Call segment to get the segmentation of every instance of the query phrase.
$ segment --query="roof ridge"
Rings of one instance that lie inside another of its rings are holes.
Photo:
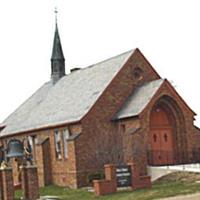
[[[116,58],[120,56],[124,56],[122,55],[127,54],[131,52],[132,51],[133,53],[136,49],[137,48],[133,49],[127,51],[120,54],[118,54],[116,55],[101,61],[95,63],[85,67],[80,67],[80,70],[74,71],[73,74],[77,72],[81,70],[87,70],[89,68],[95,67],[95,66],[108,61],[112,59]],[[70,74],[65,74],[68,75],[72,74],[73,73],[68,73]]]

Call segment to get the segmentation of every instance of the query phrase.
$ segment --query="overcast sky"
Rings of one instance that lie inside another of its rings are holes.
[[[0,82],[0,122],[2,121],[41,86],[42,84],[50,79],[50,59],[55,25],[54,16],[54,7],[57,6],[58,10],[58,24],[64,53],[66,61],[66,71],[68,72],[70,68],[79,67],[85,67],[128,50],[138,47],[143,53],[160,75],[172,82],[176,89],[188,104],[197,114],[195,125],[200,125],[200,86],[200,0],[103,0],[28,0],[0,0],[0,69],[1,73]]]

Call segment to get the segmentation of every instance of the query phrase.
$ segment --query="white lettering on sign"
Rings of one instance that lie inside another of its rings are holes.
[[[120,174],[116,174],[117,177],[128,176],[132,175],[129,173],[122,173]]]
[[[121,180],[118,181],[122,184],[124,184],[128,181],[125,179]]]
[[[116,169],[116,172],[127,172],[129,170],[126,168],[122,168],[120,169]]]

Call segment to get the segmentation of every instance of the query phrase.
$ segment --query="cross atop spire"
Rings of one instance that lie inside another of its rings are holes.
[[[55,15],[55,22],[57,26],[57,19],[58,11],[56,6],[54,11]]]

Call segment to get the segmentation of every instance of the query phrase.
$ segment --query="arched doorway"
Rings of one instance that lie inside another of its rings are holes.
[[[153,109],[150,116],[150,136],[151,156],[151,164],[156,165],[160,165],[173,164],[174,162],[174,139],[173,135],[174,129],[174,124],[173,115],[165,106],[161,105],[156,105]]]

